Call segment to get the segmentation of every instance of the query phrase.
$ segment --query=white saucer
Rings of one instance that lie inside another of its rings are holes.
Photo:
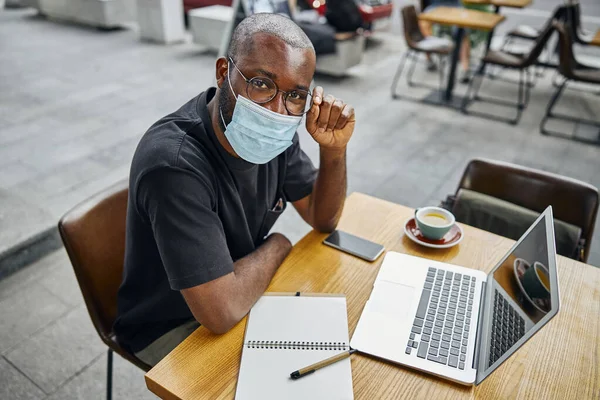
[[[450,248],[460,243],[464,236],[462,228],[456,223],[443,238],[439,240],[433,240],[423,237],[415,222],[414,217],[409,218],[404,225],[404,231],[407,237],[414,242],[425,247],[439,249],[443,249]]]

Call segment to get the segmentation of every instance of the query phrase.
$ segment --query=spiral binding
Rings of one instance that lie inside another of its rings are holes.
[[[274,349],[310,350],[335,350],[339,351],[344,350],[349,350],[349,344],[342,342],[323,342],[277,341],[249,341],[245,344],[247,348]]]

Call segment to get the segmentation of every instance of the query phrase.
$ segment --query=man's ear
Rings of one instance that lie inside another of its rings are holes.
[[[216,77],[217,85],[220,89],[226,77],[228,72],[228,63],[227,58],[223,57],[221,57],[217,59],[216,64]]]

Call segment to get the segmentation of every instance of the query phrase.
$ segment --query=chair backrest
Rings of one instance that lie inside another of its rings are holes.
[[[578,1],[572,5],[572,9],[570,11],[570,16],[569,21],[570,19],[573,34],[575,41],[581,44],[588,45],[586,44],[590,44],[584,40],[580,35],[584,34],[582,33],[583,29],[581,19],[581,6],[579,1]]]
[[[558,5],[553,11],[551,17],[547,20],[546,25],[551,25],[554,20],[558,20],[561,21],[565,20],[568,16],[568,12],[569,10],[572,6],[564,4],[560,5]]]
[[[525,66],[530,66],[534,64],[537,60],[541,54],[549,40],[554,30],[554,24],[550,20],[543,28],[540,34],[536,39],[534,44],[529,53],[525,58],[523,62],[524,62]]]
[[[556,21],[552,24],[558,33],[559,39],[559,65],[558,70],[566,79],[573,79],[576,63],[573,50],[573,42],[570,30],[565,24]]]
[[[112,328],[117,312],[117,293],[122,280],[125,246],[126,213],[128,198],[128,187],[127,182],[120,182],[78,205],[64,215],[58,225],[60,234],[70,259],[93,324],[105,343],[112,333]]]
[[[405,7],[401,10],[403,22],[403,26],[405,39],[408,46],[412,48],[415,48],[419,41],[423,40],[424,38],[419,26],[416,8],[412,5]]]
[[[598,189],[587,183],[570,178],[513,164],[480,158],[470,161],[464,172],[456,193],[463,188],[497,198],[540,213],[550,204],[553,208],[554,218],[575,226],[581,228],[581,234],[585,241],[583,260],[587,260],[592,239],[600,200]]]

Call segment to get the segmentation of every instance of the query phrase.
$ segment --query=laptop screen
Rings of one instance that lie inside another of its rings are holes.
[[[558,294],[554,234],[552,214],[550,207],[540,216],[504,258],[488,276],[481,340],[481,346],[479,350],[478,383],[481,373],[481,381],[494,370],[558,312]]]

